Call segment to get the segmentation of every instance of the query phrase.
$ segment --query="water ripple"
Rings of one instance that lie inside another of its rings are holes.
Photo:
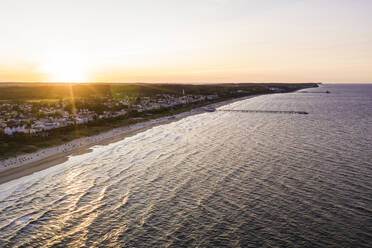
[[[278,94],[253,98],[222,107],[228,109],[254,109],[288,111],[308,111],[310,116],[255,113],[221,112],[199,114],[162,126],[158,126],[124,140],[105,146],[96,146],[91,153],[72,157],[65,163],[0,186],[0,247],[247,247],[372,247],[372,158],[370,152],[372,148],[372,104],[368,90],[344,90],[343,86],[327,86],[333,94]]]

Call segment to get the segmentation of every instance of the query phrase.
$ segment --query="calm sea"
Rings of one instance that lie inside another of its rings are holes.
[[[286,94],[265,95],[224,106],[221,109],[305,111],[309,114],[223,112],[219,111],[192,116],[170,124],[159,126],[108,146],[98,146],[90,153],[72,157],[67,162],[29,176],[0,185],[0,247],[209,247],[372,247],[372,85],[325,85],[319,88]],[[330,94],[316,93],[330,90]]]

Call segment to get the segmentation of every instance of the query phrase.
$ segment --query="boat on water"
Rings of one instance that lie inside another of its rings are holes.
[[[204,107],[203,106],[203,110],[207,112],[214,112],[217,110],[215,108],[208,106]]]
[[[329,94],[331,92],[327,90],[325,93]]]

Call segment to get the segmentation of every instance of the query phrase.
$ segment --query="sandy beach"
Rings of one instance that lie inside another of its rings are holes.
[[[171,116],[167,116],[123,127],[118,128],[96,135],[77,139],[69,142],[62,145],[43,149],[33,153],[26,154],[0,161],[0,184],[37,172],[62,163],[68,160],[69,156],[72,156],[87,153],[93,150],[90,148],[96,145],[105,145],[122,140],[126,138],[149,129],[156,126],[165,124],[176,121],[189,116],[206,112],[202,107],[194,109]],[[206,106],[217,108],[237,101],[245,100],[259,95],[253,95],[240,98],[232,99],[211,104]]]

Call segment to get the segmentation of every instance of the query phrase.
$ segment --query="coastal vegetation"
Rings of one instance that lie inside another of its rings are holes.
[[[287,92],[296,90],[303,87],[312,87],[317,85],[313,83],[295,84],[274,83],[266,84],[251,83],[223,84],[205,84],[201,85],[193,84],[155,84],[135,83],[131,84],[107,83],[76,83],[72,84],[64,83],[0,83],[0,100],[4,101],[15,100],[13,101],[26,100],[35,100],[39,101],[44,100],[53,100],[68,99],[72,97],[77,98],[90,98],[94,97],[101,98],[108,98],[118,99],[129,96],[152,96],[160,94],[185,95],[183,94],[201,95],[217,94],[221,96],[230,96],[239,90],[243,91],[259,93],[267,93],[269,88],[276,87],[284,90]]]

